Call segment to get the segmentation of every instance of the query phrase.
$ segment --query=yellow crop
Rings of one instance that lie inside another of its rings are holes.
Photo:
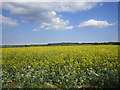
[[[57,87],[64,88],[75,87],[76,85],[80,87],[80,86],[87,85],[102,87],[117,87],[118,83],[118,77],[119,77],[118,73],[118,69],[120,65],[118,61],[118,45],[92,45],[84,46],[80,45],[82,46],[56,46],[36,47],[27,47],[3,48],[2,51],[2,62],[3,76],[2,80],[3,86],[5,86],[11,84],[14,80],[14,82],[19,83],[19,87],[23,88],[27,87],[27,88],[31,87],[35,87],[39,88],[40,86],[45,84],[56,85]]]

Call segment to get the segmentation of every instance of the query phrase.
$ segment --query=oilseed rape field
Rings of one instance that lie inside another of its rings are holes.
[[[119,76],[118,72],[120,65],[118,59],[118,45],[81,45],[79,46],[52,46],[32,47],[22,47],[6,48],[2,48],[2,87],[5,88],[112,88],[119,87]]]

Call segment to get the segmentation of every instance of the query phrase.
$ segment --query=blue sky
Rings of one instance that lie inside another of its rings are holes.
[[[2,15],[3,20],[2,25],[3,23],[2,34],[3,44],[40,44],[58,42],[103,42],[114,41],[118,41],[118,28],[117,24],[118,20],[118,3],[116,2],[103,2],[99,3],[89,3],[85,4],[75,3],[59,4],[58,5],[54,3],[54,5],[52,4],[48,4],[46,3],[45,5],[40,3],[36,4],[34,3],[30,3],[30,5],[26,3],[4,3],[2,9]]]

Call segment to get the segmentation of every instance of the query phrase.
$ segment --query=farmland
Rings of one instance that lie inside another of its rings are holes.
[[[118,87],[118,79],[119,81],[118,69],[120,65],[118,61],[118,45],[82,45],[80,46],[50,46],[44,47],[46,46],[40,47],[24,47],[4,48],[2,50],[2,72],[3,70],[2,78],[2,82],[3,88],[11,87],[14,88],[65,88],[87,88],[91,87],[95,88],[111,88]]]

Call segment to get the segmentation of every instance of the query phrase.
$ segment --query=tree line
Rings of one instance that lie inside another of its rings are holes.
[[[1,45],[0,47],[4,48],[9,47],[27,47],[40,46],[67,46],[80,45],[120,45],[120,42],[101,42],[87,43],[73,43],[67,42],[63,42],[61,43],[55,43],[41,44],[37,44],[25,45],[27,44],[23,45]]]

